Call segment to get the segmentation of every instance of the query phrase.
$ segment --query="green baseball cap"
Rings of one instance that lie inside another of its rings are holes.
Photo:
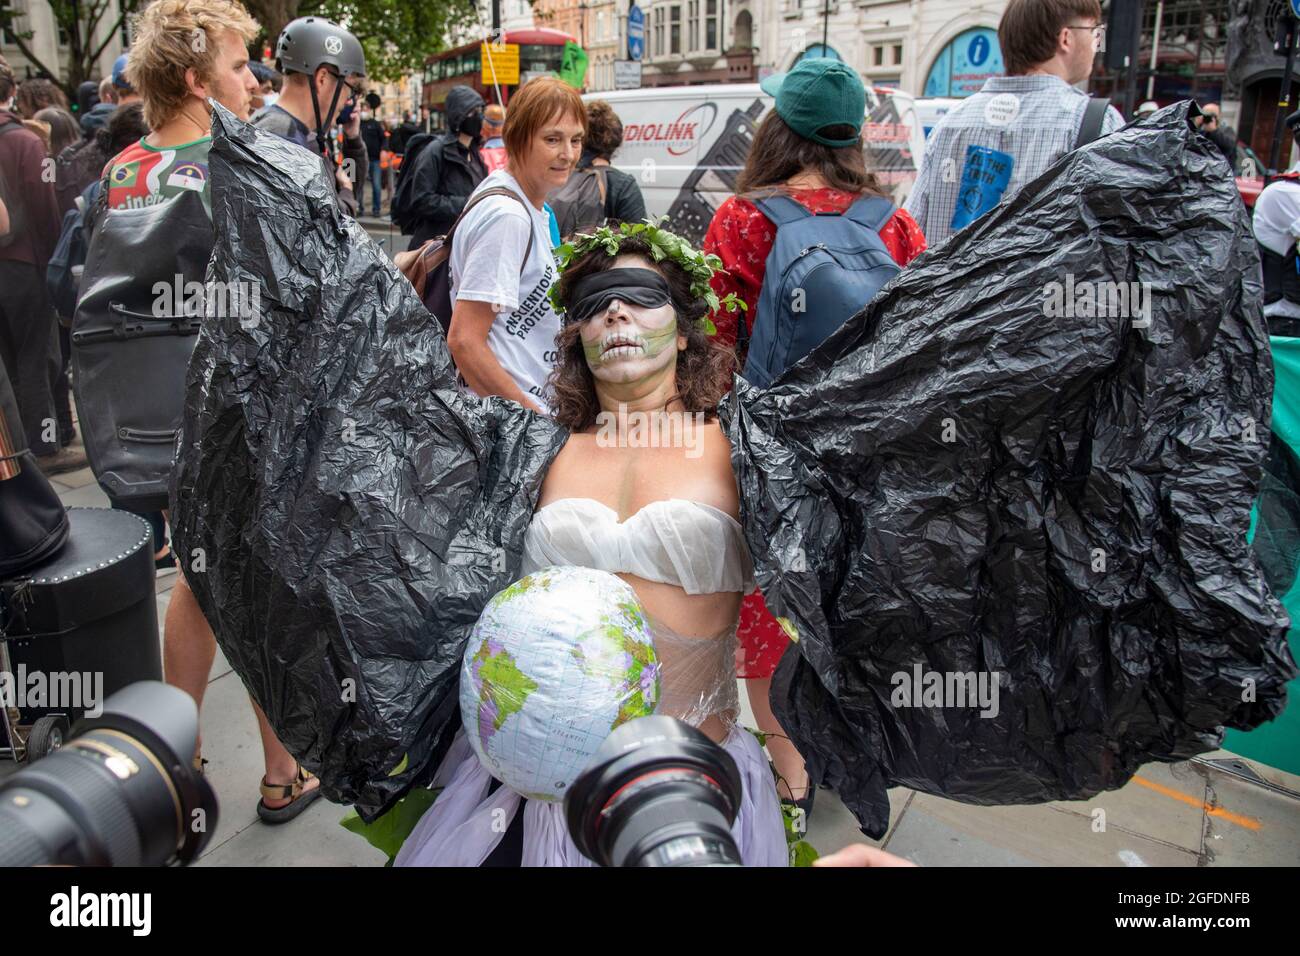
[[[832,147],[843,147],[855,145],[864,120],[866,97],[864,85],[855,71],[842,61],[828,58],[803,58],[789,72],[770,75],[760,82],[761,89],[776,99],[775,111],[795,133],[807,139]],[[841,124],[852,126],[855,135],[848,139],[830,139],[819,134],[819,130],[827,126]]]

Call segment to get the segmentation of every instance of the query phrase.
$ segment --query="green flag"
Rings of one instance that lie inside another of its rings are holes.
[[[575,42],[567,41],[564,48],[562,63],[557,75],[565,82],[579,90],[583,88],[588,60],[587,53]]]

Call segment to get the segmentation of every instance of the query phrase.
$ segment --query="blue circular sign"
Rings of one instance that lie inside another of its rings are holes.
[[[983,65],[990,53],[990,44],[985,34],[976,34],[970,41],[967,51],[967,59],[973,65],[978,66]],[[1293,3],[1300,2],[1300,0],[1292,0]]]

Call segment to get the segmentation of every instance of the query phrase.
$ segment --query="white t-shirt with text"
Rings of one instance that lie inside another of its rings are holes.
[[[550,413],[542,391],[558,355],[555,340],[561,321],[550,305],[549,290],[558,277],[550,241],[548,215],[528,202],[520,184],[503,168],[487,176],[470,197],[490,188],[506,187],[525,199],[523,204],[503,195],[487,198],[466,213],[456,230],[450,257],[451,302],[462,299],[493,304],[499,311],[488,335],[488,345],[500,364],[520,388],[544,411]],[[520,270],[531,230],[533,242],[526,265]]]

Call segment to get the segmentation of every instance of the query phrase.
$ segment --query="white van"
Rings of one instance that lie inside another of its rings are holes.
[[[584,100],[600,99],[609,103],[624,125],[623,144],[613,157],[613,166],[637,177],[650,218],[668,214],[670,228],[699,245],[716,208],[734,192],[735,181],[744,163],[758,125],[774,102],[756,83],[649,88],[586,94]],[[906,199],[919,168],[925,139],[909,94],[868,88],[867,123],[864,127],[868,164],[899,205]]]
[[[921,124],[926,141],[928,142],[934,129],[948,112],[964,101],[957,98],[923,97],[914,100],[914,109]]]

